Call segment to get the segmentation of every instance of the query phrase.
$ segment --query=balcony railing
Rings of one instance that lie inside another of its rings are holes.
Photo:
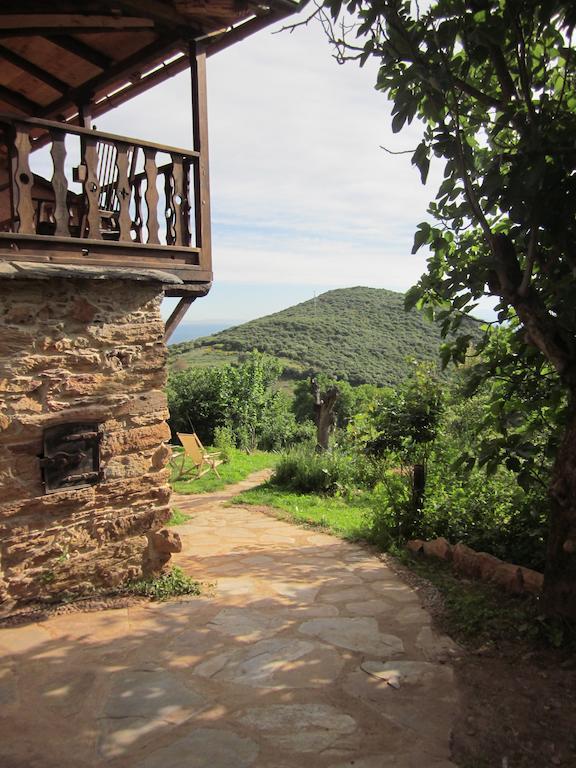
[[[44,120],[0,117],[0,259],[115,267],[160,269],[177,275],[185,282],[203,283],[211,279],[209,243],[202,243],[203,233],[209,232],[203,185],[203,158],[196,152]]]

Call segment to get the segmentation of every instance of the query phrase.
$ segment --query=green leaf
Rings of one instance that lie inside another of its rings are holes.
[[[418,251],[420,247],[429,241],[431,231],[431,227],[428,223],[424,222],[420,223],[414,237],[414,242],[411,253],[414,254]]]
[[[404,297],[404,310],[409,311],[415,307],[417,303],[421,300],[423,294],[422,290],[420,286],[416,285],[411,287],[406,293]]]

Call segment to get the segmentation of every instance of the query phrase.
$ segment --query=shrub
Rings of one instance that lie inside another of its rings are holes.
[[[168,396],[171,431],[197,432],[204,444],[215,444],[217,430],[225,428],[231,437],[233,446],[249,451],[259,447],[268,450],[275,450],[288,446],[299,438],[300,433],[286,396],[275,389],[282,369],[280,362],[273,358],[253,352],[237,365],[228,365],[217,368],[189,369],[171,374],[168,383]]]
[[[222,426],[220,427],[216,427],[214,431],[214,446],[219,451],[224,462],[228,463],[235,446],[234,436],[231,429],[227,427]]]
[[[345,456],[337,452],[316,453],[310,446],[293,450],[280,459],[272,479],[273,484],[300,493],[316,493],[332,495],[345,490],[350,480],[350,470]]]

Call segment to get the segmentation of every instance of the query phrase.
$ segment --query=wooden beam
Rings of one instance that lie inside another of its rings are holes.
[[[195,218],[196,234],[196,246],[201,249],[200,262],[205,269],[211,269],[211,227],[208,140],[207,94],[206,77],[206,52],[204,47],[192,42],[190,48],[190,57],[192,98],[193,147],[200,155],[194,181]]]
[[[191,304],[196,300],[197,296],[183,296],[180,300],[167,321],[165,326],[164,341],[166,344],[184,317]]]
[[[97,75],[76,88],[71,88],[66,95],[54,101],[42,110],[42,116],[47,117],[58,114],[72,103],[83,102],[87,97],[89,98],[108,83],[118,84],[118,80],[124,77],[128,80],[135,72],[146,66],[146,59],[168,55],[175,48],[175,41],[171,39],[161,38],[123,60],[115,63],[109,63],[101,74]]]
[[[289,14],[287,12],[270,13],[264,16],[259,16],[252,18],[237,25],[212,42],[209,37],[201,41],[206,44],[207,51],[207,55],[210,56],[221,51],[280,20]]]
[[[24,96],[0,84],[0,100],[5,102],[28,115],[36,115],[42,109],[40,105]]]
[[[2,32],[16,30],[21,34],[26,32],[42,34],[50,30],[71,30],[81,32],[131,29],[154,28],[154,21],[150,19],[119,15],[55,14],[41,13],[39,14],[0,14],[0,28]]]
[[[181,57],[167,64],[161,64],[156,70],[140,80],[127,86],[123,89],[115,92],[110,95],[99,99],[94,106],[94,118],[124,103],[134,97],[167,80],[179,73],[189,68],[189,62],[187,54],[183,54]]]
[[[46,36],[50,41],[62,49],[77,56],[78,57],[104,71],[114,63],[111,58],[81,41],[74,38],[68,35],[60,34],[51,34]]]
[[[69,85],[58,78],[32,62],[0,44],[0,57],[17,67],[19,69],[31,75],[40,81],[63,94],[69,89]]]

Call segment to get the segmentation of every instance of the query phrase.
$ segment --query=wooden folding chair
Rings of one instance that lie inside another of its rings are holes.
[[[216,467],[222,463],[221,452],[208,453],[202,444],[196,433],[189,434],[183,433],[177,433],[178,437],[181,441],[183,450],[174,454],[173,459],[175,461],[181,459],[180,464],[177,470],[177,475],[174,480],[198,478],[203,475],[212,470],[213,470],[219,479],[221,477]],[[184,470],[185,462],[188,457],[192,463],[192,468],[188,470]]]

